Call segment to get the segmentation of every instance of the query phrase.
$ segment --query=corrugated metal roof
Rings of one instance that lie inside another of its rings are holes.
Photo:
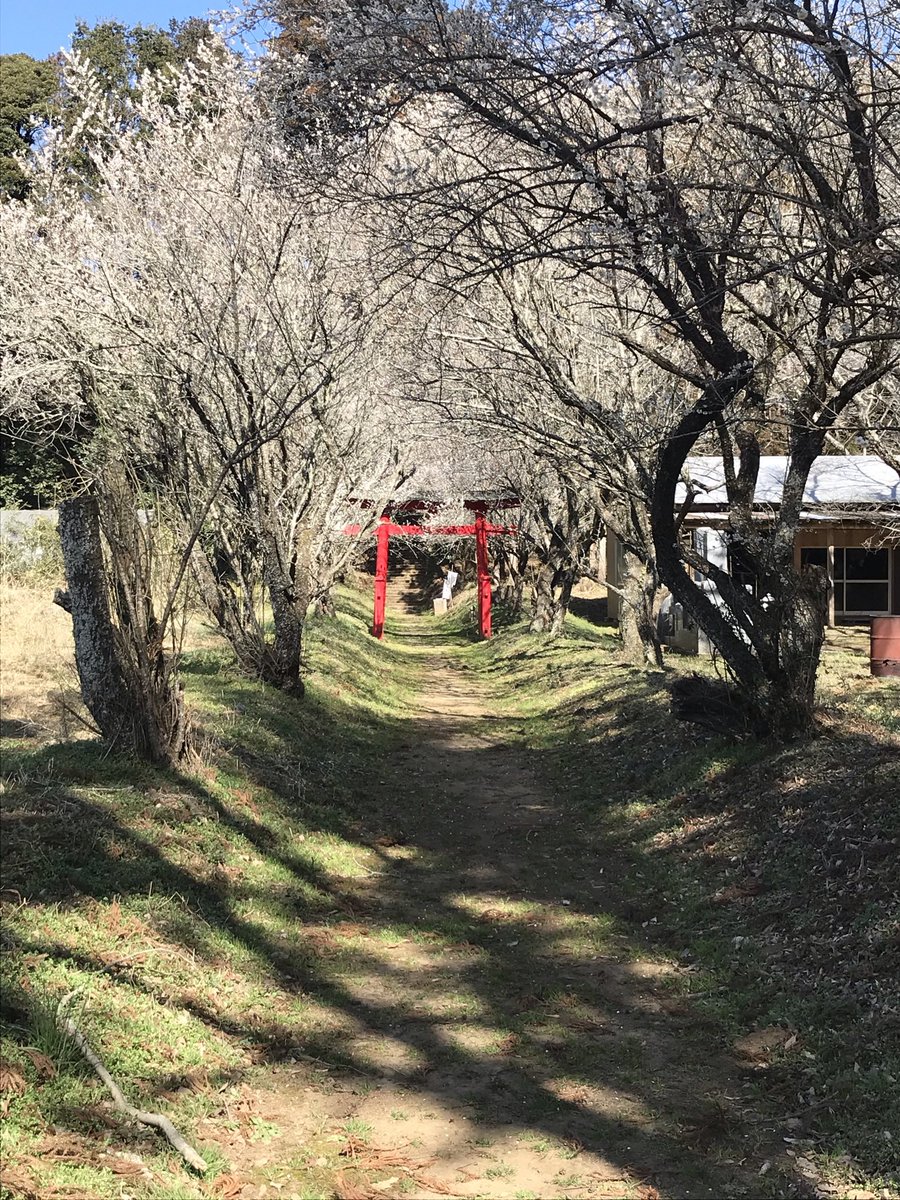
[[[810,472],[804,494],[804,506],[883,505],[900,507],[900,475],[879,457],[871,455],[825,455],[816,459]],[[728,503],[724,477],[723,459],[719,456],[692,456],[687,459],[685,473],[698,493],[693,505],[695,509],[714,507],[727,508]],[[776,506],[780,504],[788,461],[788,456],[762,456],[754,497],[755,504],[761,506]],[[680,504],[688,493],[683,481],[676,490],[676,502]]]

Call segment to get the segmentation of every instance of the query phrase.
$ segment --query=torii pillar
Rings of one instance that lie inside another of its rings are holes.
[[[376,534],[376,556],[373,623],[372,634],[379,639],[383,638],[384,632],[389,556],[389,544],[391,517],[386,511],[381,515]]]
[[[481,638],[488,638],[492,637],[491,612],[492,593],[489,566],[487,536],[487,525],[484,507],[475,508],[475,522],[474,527],[476,556],[479,627]]]

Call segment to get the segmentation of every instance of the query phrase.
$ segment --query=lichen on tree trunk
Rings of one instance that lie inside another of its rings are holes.
[[[530,632],[547,634],[552,637],[558,636],[563,631],[570,601],[572,589],[576,580],[576,568],[567,557],[565,564],[556,566],[549,562],[541,563],[535,577],[532,601],[532,618],[530,624]]]
[[[190,727],[185,708],[183,688],[162,646],[163,633],[155,619],[149,585],[149,573],[128,544],[127,528],[137,520],[128,495],[126,511],[122,508],[122,495],[106,498],[112,516],[107,522],[112,543],[108,554],[104,552],[100,502],[92,495],[64,501],[60,506],[59,529],[68,586],[67,606],[72,615],[75,656],[83,700],[105,740],[113,746],[160,764],[174,764],[191,754]]]
[[[635,666],[663,667],[663,657],[657,622],[659,607],[660,591],[654,570],[631,551],[622,550],[623,576],[621,581],[619,614],[619,626],[624,658]]]

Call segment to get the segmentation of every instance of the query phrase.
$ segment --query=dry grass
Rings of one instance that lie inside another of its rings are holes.
[[[26,584],[4,579],[0,584],[0,710],[5,736],[25,736],[39,740],[68,740],[88,733],[88,716],[81,702],[75,666],[71,616],[53,602],[53,584]],[[189,618],[185,634],[185,648],[192,650],[209,649],[221,645],[218,634],[198,617]]]
[[[898,680],[894,678],[876,678],[871,675],[869,655],[869,629],[867,624],[834,628],[826,631],[826,640],[817,681],[817,698],[820,705],[820,717],[826,726],[843,725],[850,719],[861,730],[866,727],[877,736],[885,730],[895,735],[900,734],[900,708],[897,703]]]
[[[71,617],[52,601],[53,587],[46,585],[39,588],[5,581],[0,586],[0,715],[4,721],[20,725],[25,734],[65,739],[75,735],[79,722],[72,713],[83,713],[78,694]]]

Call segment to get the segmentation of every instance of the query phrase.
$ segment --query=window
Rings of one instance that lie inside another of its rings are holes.
[[[800,551],[800,560],[801,570],[810,567],[817,567],[827,570],[827,549],[824,547],[802,547]]]
[[[861,548],[843,550],[843,559],[845,567],[845,575],[848,580],[857,580],[888,579],[888,553],[887,549],[872,550]]]
[[[889,596],[888,582],[861,582],[847,583],[845,594],[845,604],[844,611],[851,613],[884,613],[888,612]]]
[[[891,564],[889,551],[885,548],[877,549],[835,547],[834,552],[834,577],[833,582],[836,614],[861,616],[887,614],[890,610]],[[828,551],[823,547],[800,547],[800,570],[812,567],[828,569]]]
[[[849,614],[881,614],[890,612],[890,556],[887,549],[845,548],[836,548],[834,552],[834,566],[835,608],[837,612]]]
[[[746,549],[738,543],[731,543],[728,549],[728,565],[729,573],[736,582],[757,599],[759,595],[759,578],[754,560]]]

